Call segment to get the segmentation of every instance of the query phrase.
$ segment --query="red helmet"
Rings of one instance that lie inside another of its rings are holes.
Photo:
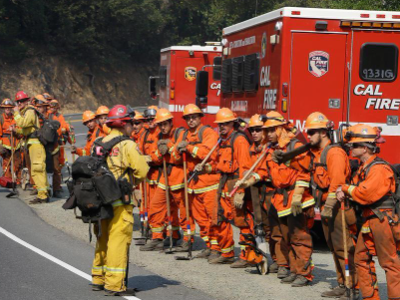
[[[117,105],[113,107],[112,107],[109,112],[108,114],[108,118],[106,122],[106,125],[111,128],[119,128],[124,127],[126,123],[134,118],[135,114],[134,110],[131,107],[122,105]]]
[[[23,91],[18,91],[15,96],[15,101],[19,101],[28,100],[30,97]]]

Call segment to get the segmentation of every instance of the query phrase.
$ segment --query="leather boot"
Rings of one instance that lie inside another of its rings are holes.
[[[255,265],[245,260],[239,258],[239,259],[234,262],[234,263],[230,265],[230,268],[246,268],[255,266]]]
[[[211,252],[209,256],[208,257],[208,262],[209,262],[214,259],[218,258],[222,255],[221,254],[220,252],[215,250],[211,250]]]
[[[347,297],[346,292],[338,299],[340,300],[358,300],[359,298],[359,290],[357,289],[351,289],[350,292],[350,298]]]
[[[37,189],[33,189],[29,194],[30,195],[37,195],[38,193]]]
[[[278,273],[279,268],[278,264],[274,261],[268,268],[268,272],[271,273]]]
[[[58,190],[53,192],[53,197],[58,198],[63,198],[62,191],[63,190]]]
[[[203,249],[200,253],[195,256],[195,258],[203,258],[205,259],[209,257],[211,253],[211,250],[208,248],[204,249]]]
[[[96,284],[92,284],[92,291],[100,291],[104,290],[104,285]]]
[[[49,202],[49,198],[44,199],[36,198],[33,200],[29,201],[29,204],[38,204],[47,203]]]
[[[137,291],[138,290],[134,288],[132,289],[129,288],[124,291],[113,291],[105,289],[104,288],[105,294],[105,296],[122,296],[120,297],[129,296],[135,296]]]
[[[289,269],[285,267],[279,266],[277,274],[277,278],[282,279],[287,277],[291,274],[290,273]]]
[[[290,273],[290,275],[282,279],[280,282],[284,284],[290,284],[296,280],[297,275],[293,273]]]
[[[323,292],[321,295],[321,297],[334,298],[338,298],[345,294],[346,290],[344,285],[340,284],[334,288],[331,289],[331,290]]]
[[[164,249],[163,240],[161,239],[156,239],[148,241],[145,245],[144,245],[139,248],[140,251],[159,251]]]
[[[308,279],[301,275],[297,275],[296,279],[292,282],[291,286],[294,287],[301,287],[306,286],[311,282]]]
[[[219,257],[209,261],[210,264],[231,264],[235,261],[234,257],[225,257],[221,256]]]
[[[164,239],[163,243],[164,247],[168,248],[169,246],[170,248],[170,241],[169,237],[168,237]],[[173,245],[171,246],[176,247],[179,240],[180,239],[174,239],[173,237]]]
[[[188,241],[183,241],[181,245],[177,246],[175,249],[176,252],[188,252],[191,246]]]

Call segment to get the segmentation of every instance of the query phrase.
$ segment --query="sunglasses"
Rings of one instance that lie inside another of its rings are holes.
[[[309,130],[307,131],[307,135],[311,136],[315,135],[318,131],[319,130],[314,130],[316,129],[312,130]]]
[[[349,146],[351,149],[360,148],[364,147],[364,145],[357,143],[351,143],[353,144],[349,144]]]
[[[154,118],[149,118],[144,120],[146,121],[144,122],[148,123],[153,122]]]
[[[194,120],[200,117],[199,115],[191,115],[183,117],[185,121],[188,121],[193,119]]]
[[[258,133],[262,131],[262,128],[250,128],[248,129],[250,133],[257,132]]]
[[[137,126],[143,123],[139,122],[133,122],[133,125]]]

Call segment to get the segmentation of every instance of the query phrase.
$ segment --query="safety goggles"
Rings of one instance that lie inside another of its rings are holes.
[[[154,118],[156,115],[157,111],[154,109],[146,109],[144,112],[144,117],[147,118]]]
[[[262,130],[262,128],[250,128],[248,129],[250,133],[256,132],[257,133],[261,132]]]
[[[6,105],[15,106],[15,104],[12,100],[8,99],[6,100],[2,103],[2,105]]]

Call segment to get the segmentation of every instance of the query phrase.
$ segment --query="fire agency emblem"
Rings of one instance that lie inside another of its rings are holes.
[[[364,135],[368,134],[368,129],[367,128],[363,128],[362,131],[363,136]]]
[[[194,67],[186,67],[184,71],[184,75],[186,80],[191,81],[195,80],[196,79],[197,69]]]
[[[267,42],[267,36],[266,32],[264,32],[262,37],[261,46],[261,58],[264,58],[266,54]]]
[[[320,77],[324,75],[328,72],[329,66],[329,54],[323,51],[314,51],[309,54],[309,62],[308,66],[309,72],[313,75],[317,77]]]

